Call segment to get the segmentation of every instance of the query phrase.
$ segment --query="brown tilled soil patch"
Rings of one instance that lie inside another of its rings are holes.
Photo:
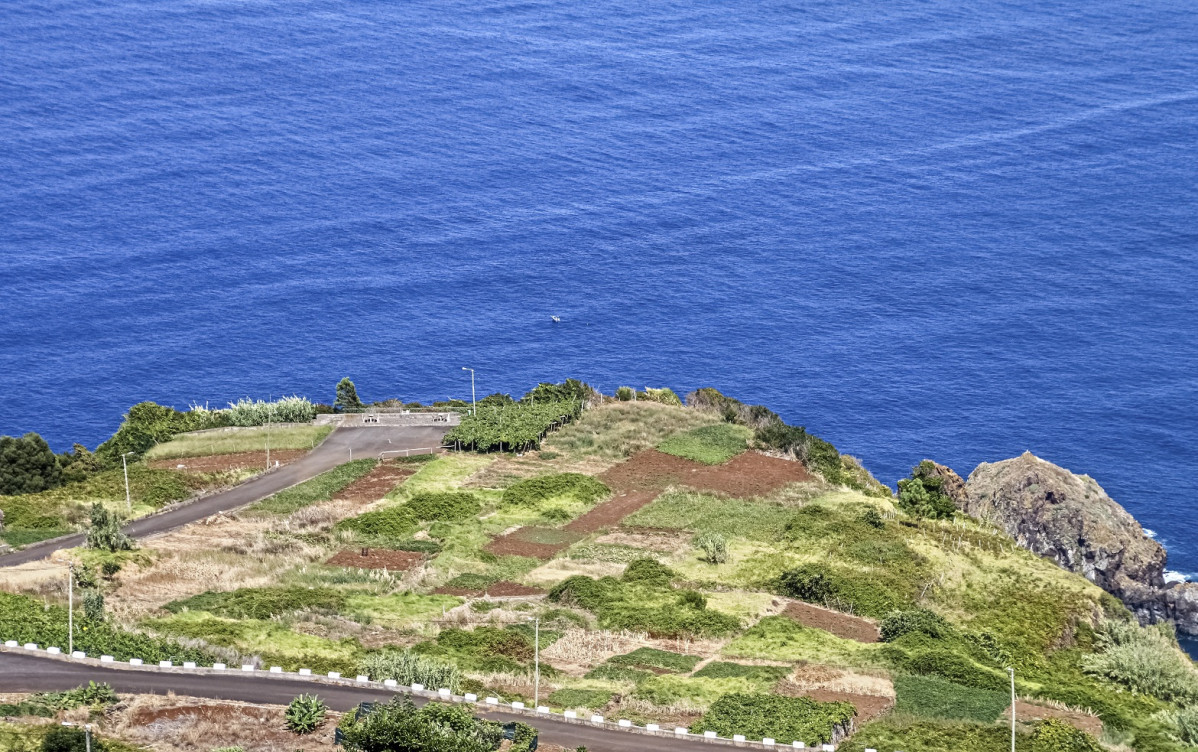
[[[805,626],[825,630],[839,637],[866,643],[874,643],[879,641],[880,637],[877,626],[872,622],[865,619],[800,602],[794,602],[781,613]]]
[[[603,473],[599,478],[616,491],[662,490],[672,485],[682,485],[699,490],[720,492],[735,497],[752,497],[764,495],[789,483],[808,481],[812,479],[801,463],[771,457],[753,452],[745,452],[722,465],[710,466],[651,449],[640,453]]]
[[[618,494],[608,501],[598,505],[565,526],[565,530],[581,533],[589,533],[618,525],[620,521],[653,501],[658,495],[658,491],[633,491]]]
[[[413,568],[422,562],[424,557],[421,553],[415,552],[370,548],[364,549],[344,549],[326,561],[329,565],[367,569],[386,569],[390,571],[406,571]]]
[[[411,465],[382,462],[369,472],[343,489],[331,498],[335,501],[372,502],[381,499],[404,480],[415,473],[418,468]]]
[[[581,533],[552,528],[532,527],[524,527],[509,534],[495,538],[483,550],[496,555],[516,555],[547,560],[584,537]]]
[[[475,597],[486,596],[499,598],[506,597],[523,597],[544,595],[546,591],[539,588],[527,586],[513,582],[500,580],[483,589],[474,589],[442,587],[433,590],[434,594],[453,595],[461,597]]]
[[[1031,703],[1021,700],[1016,700],[1017,720],[1023,721],[1040,720],[1056,718],[1097,737],[1103,733],[1103,723],[1098,717],[1075,710],[1067,710]],[[1001,716],[1006,719],[1009,725],[1010,707]]]
[[[215,473],[233,470],[255,469],[266,470],[266,451],[254,451],[206,456],[156,460],[148,463],[150,467],[157,469],[177,469],[181,466],[184,471],[202,473]],[[270,455],[271,466],[277,461],[281,467],[307,454],[307,450],[271,450]]]

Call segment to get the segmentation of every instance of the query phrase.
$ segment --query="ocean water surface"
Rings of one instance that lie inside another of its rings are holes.
[[[295,392],[329,402],[337,379],[350,374],[366,399],[468,397],[467,365],[477,369],[479,392],[520,392],[537,381],[579,376],[602,388],[713,385],[746,401],[764,403],[855,455],[888,484],[928,456],[967,474],[975,465],[1029,451],[1097,480],[1169,547],[1171,570],[1198,574],[1198,163],[1198,15],[1177,2],[761,2],[330,2],[326,0],[8,0],[0,15],[0,433],[41,432],[60,451],[76,441],[93,446],[113,431],[128,405],[146,398],[178,406]]]

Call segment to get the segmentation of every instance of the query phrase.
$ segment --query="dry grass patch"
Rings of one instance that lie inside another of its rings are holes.
[[[570,576],[579,575],[584,575],[598,579],[605,576],[619,576],[625,569],[625,564],[610,562],[576,560],[565,558],[551,560],[527,573],[521,580],[523,584],[547,589]]]
[[[615,655],[622,655],[649,644],[648,636],[643,633],[624,631],[569,629],[555,643],[542,651],[542,656],[557,667],[569,673],[581,673],[568,668],[587,669],[599,665]]]
[[[786,687],[800,694],[818,690],[890,698],[896,697],[893,683],[889,677],[882,672],[866,673],[818,664],[804,664],[797,667],[792,674],[784,683]]]
[[[579,420],[548,436],[542,446],[541,455],[553,458],[560,456],[573,461],[589,458],[614,463],[657,445],[671,436],[704,426],[723,422],[715,414],[679,407],[647,402],[631,403],[609,403],[587,410]]]

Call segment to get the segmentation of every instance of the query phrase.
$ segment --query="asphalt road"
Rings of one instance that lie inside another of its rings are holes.
[[[321,684],[297,679],[239,675],[110,668],[15,652],[0,651],[0,692],[62,691],[90,681],[107,682],[118,692],[129,694],[165,694],[269,704],[284,705],[301,693],[316,693],[332,708],[343,712],[364,701],[388,701],[395,693],[382,689]],[[571,748],[584,745],[590,752],[639,752],[643,750],[663,750],[667,752],[712,752],[722,747],[706,742],[640,734],[553,719],[485,710],[479,706],[479,716],[500,722],[521,721],[539,729],[541,742]],[[422,698],[413,698],[418,706],[427,701]]]
[[[163,533],[218,513],[237,509],[312,478],[354,458],[378,457],[381,452],[439,446],[449,427],[409,427],[375,426],[337,429],[308,454],[274,471],[264,474],[232,488],[129,523],[123,530],[132,537],[143,538]],[[0,556],[0,567],[12,566],[46,558],[55,551],[82,545],[86,535],[81,533],[32,545],[22,550]]]

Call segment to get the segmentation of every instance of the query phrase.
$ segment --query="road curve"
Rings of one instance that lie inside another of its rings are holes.
[[[337,429],[308,454],[276,470],[256,477],[232,488],[129,523],[123,530],[132,537],[143,538],[163,533],[218,513],[237,509],[312,478],[353,458],[377,457],[381,452],[439,446],[448,427],[411,427],[373,426]],[[0,556],[0,568],[44,559],[57,550],[83,545],[85,538],[84,532],[32,545],[24,549]]]
[[[62,691],[90,681],[109,683],[120,694],[164,694],[171,692],[183,696],[283,705],[302,693],[317,693],[334,710],[345,711],[364,701],[388,701],[395,693],[385,689],[314,683],[306,680],[259,675],[221,674],[103,667],[15,652],[0,650],[0,692]],[[591,752],[640,752],[644,750],[663,750],[667,752],[710,752],[718,748],[709,743],[666,736],[650,736],[556,719],[485,710],[480,705],[478,715],[500,722],[519,721],[538,727],[542,743],[559,745],[571,749],[583,745]],[[418,706],[428,701],[422,698],[412,698]]]

